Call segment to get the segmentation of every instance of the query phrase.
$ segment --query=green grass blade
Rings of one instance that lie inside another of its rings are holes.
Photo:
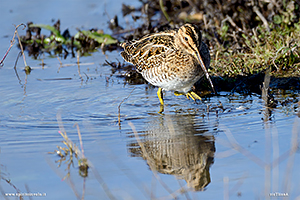
[[[55,39],[56,41],[64,43],[66,40],[55,27],[49,25],[43,24],[30,24],[29,27],[38,27],[42,29],[45,29],[50,31],[55,35]]]

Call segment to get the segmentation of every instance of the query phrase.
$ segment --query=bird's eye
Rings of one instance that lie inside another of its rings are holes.
[[[184,41],[188,41],[188,38],[187,37],[183,38],[186,40]]]

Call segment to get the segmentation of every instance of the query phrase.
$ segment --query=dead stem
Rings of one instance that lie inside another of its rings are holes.
[[[265,124],[266,134],[266,142],[265,147],[271,147],[271,137],[273,141],[273,160],[270,160],[271,156],[270,148],[267,148],[265,154],[265,159],[264,161],[260,159],[254,155],[238,144],[231,132],[225,127],[221,127],[229,141],[231,148],[239,152],[265,170],[265,183],[264,194],[268,198],[271,190],[278,191],[278,187],[277,183],[279,179],[278,165],[285,160],[288,159],[288,162],[286,166],[286,172],[284,177],[283,191],[288,194],[291,188],[289,180],[291,180],[291,175],[292,169],[294,165],[294,156],[298,149],[299,144],[298,139],[298,130],[299,122],[296,116],[293,127],[291,139],[291,148],[285,152],[279,155],[279,151],[278,136],[277,129],[274,133],[270,131],[270,127]],[[229,196],[234,193],[232,188],[230,192],[226,190],[229,188],[224,188],[224,192],[227,191],[224,195],[224,199],[228,199]],[[227,152],[223,152],[222,155],[224,154],[225,157],[230,156]],[[220,140],[218,141],[222,143],[222,145],[227,146]],[[273,170],[273,174],[271,177],[271,170]],[[274,184],[271,186],[272,179]],[[241,182],[239,185],[243,184]]]
[[[84,177],[83,184],[83,189],[82,196],[81,200],[84,200],[85,192],[85,190],[86,186],[85,188],[86,184],[86,177]]]
[[[62,63],[59,57],[57,56],[56,56],[60,64],[60,68],[59,67],[58,72],[61,67],[62,67]]]
[[[118,121],[119,129],[121,129],[121,124],[120,113],[120,109],[123,102],[129,98],[132,93],[135,89],[135,86],[128,95],[128,96],[123,99],[118,106]]]
[[[191,197],[189,196],[188,189],[186,189],[187,185],[187,182],[184,186],[178,178],[177,181],[180,187],[180,191],[181,189],[180,193],[183,193],[185,196],[187,200],[191,200]],[[175,190],[174,194],[176,192]]]
[[[238,151],[261,167],[264,168],[266,164],[265,162],[253,154],[251,153],[240,145],[238,143],[235,139],[230,130],[223,126],[221,127],[224,132],[230,143],[232,148]]]
[[[10,40],[10,45],[4,56],[0,62],[0,65],[2,65],[5,59],[13,45],[14,45],[15,41],[15,37],[18,32],[17,33],[17,29],[21,26],[25,26],[23,27],[23,31],[26,27],[26,25],[22,23],[16,26],[14,24],[15,28],[14,34],[13,36],[11,42]],[[20,43],[20,38],[19,41]],[[19,36],[18,37],[19,39]]]
[[[119,170],[123,172],[126,177],[138,188],[143,195],[144,195],[145,199],[148,199],[150,196],[151,198],[149,199],[156,199],[152,193],[147,186],[143,183],[141,181],[132,171],[132,170],[127,167],[122,161],[122,159],[118,158],[107,145],[106,143],[101,143],[101,148],[106,150],[107,154],[108,152],[108,157],[111,158],[111,159],[119,169]]]
[[[18,33],[17,28],[19,25],[17,26],[13,25],[16,27],[16,34],[18,38],[19,43],[23,57],[24,62],[25,66],[25,68],[30,66],[27,65],[27,64],[24,52],[22,42],[21,44],[21,40]],[[24,29],[26,27],[25,25]]]
[[[73,165],[73,156],[78,159],[79,173],[82,177],[86,177],[88,174],[88,167],[89,169],[88,161],[85,157],[83,153],[83,147],[81,135],[80,130],[78,124],[75,124],[76,127],[77,125],[77,129],[82,151],[69,139],[66,132],[63,127],[60,114],[57,114],[57,120],[60,128],[59,132],[64,139],[63,143],[67,146],[65,148],[58,146],[57,154],[61,156],[60,162],[63,158],[64,161],[69,155],[69,160],[67,161],[68,165],[67,167],[68,171],[68,173],[66,177],[65,178],[70,174],[70,167],[72,163]],[[63,150],[64,154],[60,152]]]
[[[223,198],[225,200],[229,200],[229,180],[228,176],[224,176],[223,179],[223,185],[224,189]]]
[[[241,177],[239,179],[235,185],[233,186],[232,187],[229,191],[229,196],[238,192],[238,190],[243,183],[246,178],[248,178],[247,172],[244,172],[244,175]]]
[[[83,80],[80,70],[80,52],[78,49],[77,54],[77,58],[78,72],[79,76],[82,82]]]
[[[299,149],[299,145],[298,138],[299,130],[297,129],[299,125],[298,117],[295,117],[295,120],[293,125],[291,141],[291,148],[289,152],[288,158],[288,162],[286,167],[286,171],[284,181],[284,191],[288,193],[290,193],[289,192],[291,188],[290,181],[292,177],[291,176],[292,169],[294,164],[294,159],[296,151]]]
[[[267,121],[264,122],[265,127],[266,131],[265,129],[265,161],[266,163],[264,167],[265,175],[264,181],[265,179],[264,186],[264,190],[265,198],[266,196],[267,198],[271,191],[271,164],[270,166],[271,160],[271,131]],[[266,109],[268,109],[267,106]],[[266,117],[267,119],[269,118],[267,117]]]
[[[42,64],[42,69],[44,69],[45,63],[44,64],[45,55],[43,51],[42,55],[43,53],[42,60],[41,66]]]
[[[72,152],[74,153],[76,158],[81,158],[78,160],[78,164],[80,165],[85,164],[89,169],[90,167],[95,177],[105,192],[109,199],[114,200],[116,199],[110,191],[106,184],[100,175],[91,162],[87,160],[84,156],[83,152],[83,148],[82,139],[78,124],[76,124],[79,138],[82,151],[81,153],[80,151],[76,145],[69,139],[62,123],[61,116],[58,112],[57,116],[57,120],[59,125],[60,130],[59,132],[64,139],[66,140],[62,142],[70,149],[66,151],[69,152],[70,157],[73,155]],[[85,185],[86,177],[84,177],[83,189],[82,196],[81,198],[76,190],[75,186],[70,177],[63,176],[62,180],[67,180],[67,182],[72,189],[77,198],[77,199],[84,199],[85,191]],[[61,173],[57,170],[49,160],[47,160],[48,164],[51,166],[54,171],[62,177]],[[68,162],[67,160],[67,164],[69,162],[68,166],[68,170],[70,170],[70,158]],[[60,148],[64,150],[66,149],[64,148]],[[67,175],[71,173],[69,171]],[[82,168],[79,167],[80,171]]]
[[[2,181],[3,180],[15,189],[18,194],[22,194],[21,193],[21,190],[16,187],[11,181],[11,180],[5,178],[1,176]],[[4,197],[6,197],[5,193],[2,188],[1,186],[0,189],[0,190],[5,199],[7,199]],[[21,195],[19,197],[20,200],[23,200],[23,196]]]
[[[100,48],[103,54],[105,54],[105,47],[107,40],[107,38],[105,38],[103,43],[101,44]]]
[[[20,52],[17,57],[15,63],[14,67],[15,73],[19,81],[19,84],[22,85],[21,80],[18,74],[16,66],[19,58],[21,56],[21,52]]]
[[[163,4],[163,0],[159,0],[159,2],[160,8],[163,13],[163,14],[168,22],[170,22],[171,21],[169,16],[165,9]]]
[[[61,173],[49,158],[50,157],[46,157],[45,155],[45,159],[47,163],[56,174],[63,180],[65,176]],[[80,198],[78,191],[76,189],[75,185],[72,180],[73,179],[68,178],[64,180],[66,180],[66,182],[73,191],[77,199],[79,200]]]
[[[28,185],[26,184],[25,183],[25,188],[27,193],[31,193]],[[31,196],[28,196],[29,200],[33,200]]]
[[[101,176],[95,168],[91,162],[89,163],[93,173],[95,177],[103,189],[106,194],[109,198],[110,200],[114,200],[116,199],[110,191],[108,187]]]
[[[77,130],[80,143],[82,155],[82,157],[86,157],[84,155],[84,151],[83,146],[82,139],[79,126],[78,123],[75,123],[74,126],[76,126]]]
[[[28,76],[26,73],[25,78],[25,80],[23,85],[23,89],[24,93],[23,92],[24,98],[21,100],[23,101],[27,95],[26,94],[27,80]]]
[[[80,143],[81,149],[81,150],[69,139],[62,123],[62,121],[60,113],[57,114],[57,119],[59,126],[60,130],[59,132],[64,139],[63,143],[67,146],[65,148],[58,146],[58,150],[55,150],[56,154],[57,154],[61,157],[59,161],[55,161],[60,163],[58,167],[59,167],[64,160],[66,164],[67,162],[67,169],[68,173],[67,174],[62,180],[66,180],[71,181],[70,176],[70,167],[72,163],[73,165],[73,160],[74,156],[78,161],[79,171],[80,176],[84,178],[82,195],[81,199],[83,200],[84,199],[85,191],[85,179],[88,175],[88,171],[89,167],[88,160],[85,158],[84,153],[83,144],[80,130],[79,125],[76,123],[73,125],[76,126]],[[80,199],[78,194],[75,189],[73,189],[73,184],[72,182],[71,186],[73,190],[78,199]],[[66,162],[67,157],[69,157],[69,158]]]
[[[6,196],[4,191],[2,187],[1,186],[0,184],[0,191],[2,195],[5,200],[9,200]]]
[[[270,28],[268,23],[264,16],[263,15],[259,10],[257,6],[255,6],[254,5],[253,10],[262,21],[264,25],[268,32],[270,32]]]
[[[270,68],[268,68],[265,73],[265,75],[262,90],[261,88],[262,92],[262,98],[264,102],[265,107],[268,107],[268,101],[269,93],[270,77]]]

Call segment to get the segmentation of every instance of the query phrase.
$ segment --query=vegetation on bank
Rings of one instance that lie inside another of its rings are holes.
[[[229,45],[231,44],[217,46],[219,47],[213,50],[212,69],[212,73],[224,76],[249,75],[258,73],[267,69],[267,68],[271,68],[271,75],[278,77],[299,77],[300,73],[300,61],[299,52],[300,48],[299,44],[300,38],[300,23],[291,23],[291,21],[279,20],[278,21],[274,21],[269,24],[269,29],[262,25],[260,25],[248,32],[242,32],[240,38],[242,44]],[[224,24],[222,28],[219,32],[224,42],[229,36],[236,37],[227,32],[229,24]],[[278,16],[279,19],[284,18],[284,16]]]
[[[238,0],[224,1],[226,0],[214,1],[207,0],[201,1],[179,1],[158,0],[144,2],[142,8],[138,9],[123,5],[123,13],[127,14],[140,9],[145,17],[144,30],[147,26],[149,30],[144,32],[151,32],[154,26],[156,30],[164,28],[168,23],[172,27],[177,27],[186,22],[198,24],[203,31],[203,38],[205,43],[209,45],[212,57],[210,73],[214,76],[228,77],[247,76],[262,72],[269,68],[271,69],[271,75],[278,77],[299,77],[300,73],[299,65],[300,61],[299,53],[300,29],[299,16],[300,18],[300,2],[291,0],[281,1],[246,1]],[[152,22],[150,18],[158,12],[161,12],[159,23]]]

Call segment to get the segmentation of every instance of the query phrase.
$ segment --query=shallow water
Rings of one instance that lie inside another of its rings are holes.
[[[217,96],[206,98],[197,104],[183,97],[176,97],[169,92],[165,94],[165,114],[158,114],[159,104],[156,94],[156,89],[147,85],[128,85],[117,74],[113,74],[110,66],[104,65],[105,59],[111,61],[122,60],[118,52],[108,52],[104,55],[100,50],[89,56],[80,58],[80,72],[76,63],[76,58],[61,59],[63,64],[75,64],[61,68],[58,60],[46,55],[44,61],[46,65],[41,67],[42,58],[35,60],[27,56],[27,63],[34,69],[27,77],[23,71],[24,65],[20,57],[17,67],[18,78],[13,68],[19,49],[14,46],[0,69],[0,146],[1,198],[12,199],[4,194],[16,193],[14,186],[24,193],[40,193],[48,199],[75,199],[84,193],[85,199],[109,199],[108,192],[118,199],[147,199],[154,198],[171,199],[175,197],[182,199],[247,199],[278,199],[271,196],[276,193],[287,194],[290,199],[300,198],[299,185],[300,175],[297,168],[299,164],[299,152],[288,154],[292,146],[298,143],[299,124],[298,111],[298,92],[294,96],[278,92],[275,96],[278,100],[291,100],[287,105],[271,110],[264,108],[264,104],[259,95],[246,96],[222,92]],[[0,12],[7,17],[1,18],[2,30],[0,34],[0,51],[2,56],[5,52],[14,29],[13,24],[31,22],[52,24],[51,18],[61,19],[62,30],[69,27],[73,35],[76,27],[87,28],[98,27],[107,31],[107,21],[121,10],[121,3],[115,0],[113,9],[107,6],[110,2],[89,1],[85,3],[70,1],[60,1],[48,3],[46,10],[34,9],[35,1],[18,1],[17,5],[4,4],[0,6]],[[67,173],[65,164],[58,168],[58,155],[47,154],[57,149],[57,145],[64,147],[57,120],[57,115],[61,116],[64,127],[70,139],[80,146],[75,123],[79,125],[85,154],[91,165],[87,179],[79,176],[76,160],[71,170],[70,179],[61,181]],[[118,124],[118,105],[127,97],[120,107],[120,124]],[[131,19],[123,18],[119,13],[120,23],[124,24]],[[273,163],[271,170],[266,167],[268,163]],[[140,5],[137,1],[132,5]],[[10,180],[10,184],[4,180]]]

